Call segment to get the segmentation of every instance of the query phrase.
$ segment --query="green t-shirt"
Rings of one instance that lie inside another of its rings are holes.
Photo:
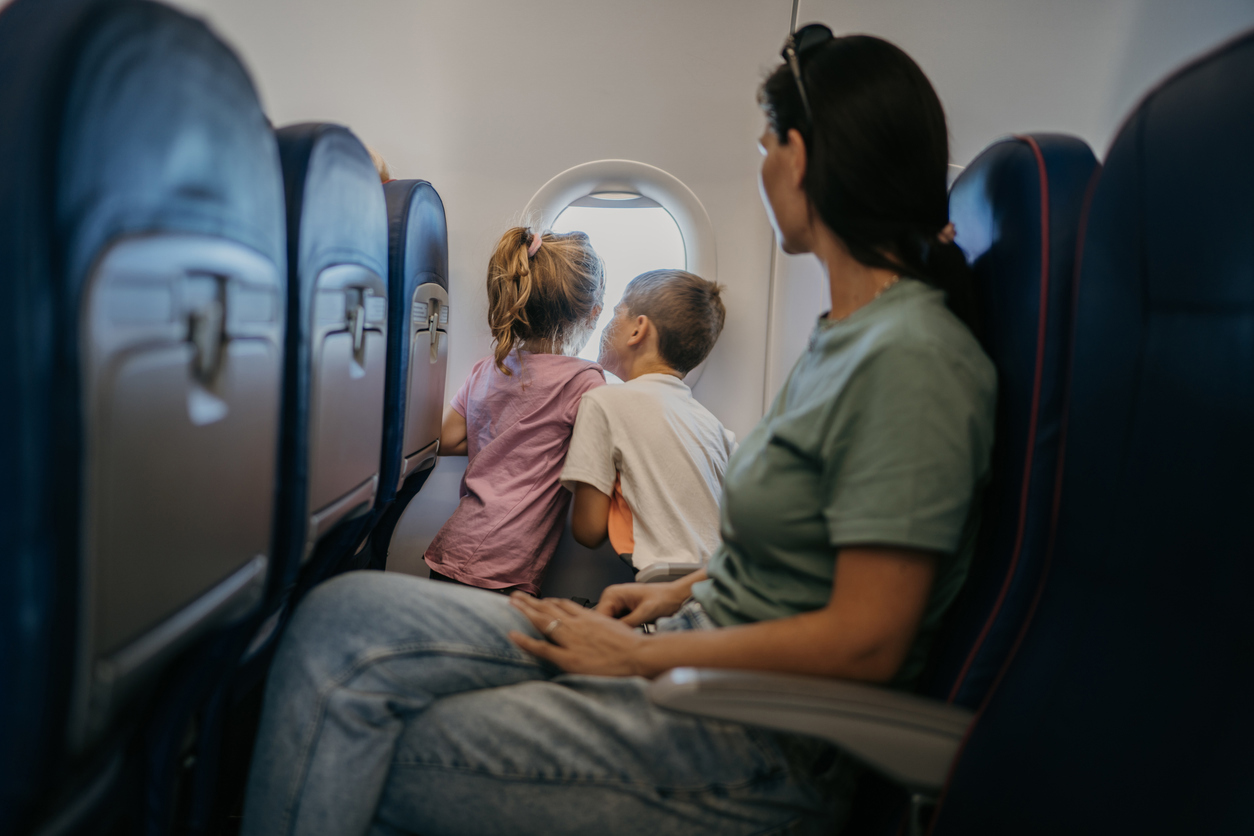
[[[921,549],[939,554],[937,573],[916,640],[892,685],[908,688],[919,674],[938,623],[966,577],[978,524],[978,495],[987,478],[993,437],[996,371],[971,333],[945,306],[943,293],[917,280],[904,279],[842,321],[819,320],[805,354],[799,359],[762,421],[751,431],[727,465],[721,511],[722,543],[708,563],[709,579],[694,585],[693,595],[721,626],[785,617],[825,607],[830,597],[837,551],[843,546],[880,545]]]

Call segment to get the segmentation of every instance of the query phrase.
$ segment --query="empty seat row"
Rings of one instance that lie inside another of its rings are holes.
[[[239,59],[200,21],[147,0],[17,0],[0,13],[0,156],[0,268],[4,289],[0,414],[0,529],[6,554],[0,564],[0,833],[19,833],[139,810],[144,759],[177,755],[203,705],[251,659],[257,679],[286,615],[303,590],[334,572],[367,564],[387,543],[364,547],[377,522],[395,518],[424,481],[438,444],[448,332],[447,238],[440,196],[423,180],[381,184],[364,146],[346,128],[302,124],[273,131]]]

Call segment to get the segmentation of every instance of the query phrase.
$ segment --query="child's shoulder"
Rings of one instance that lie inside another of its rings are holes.
[[[686,412],[693,410],[704,412],[704,408],[693,398],[687,388],[664,382],[660,385],[651,375],[600,387],[584,394],[584,401],[593,403],[607,412],[639,415],[648,412],[665,413],[677,411]]]
[[[547,366],[546,370],[554,380],[568,383],[572,383],[581,388],[603,388],[605,381],[604,371],[598,363],[581,358],[561,355],[545,355]]]
[[[521,387],[525,390],[550,393],[554,397],[577,405],[581,396],[590,390],[605,386],[604,373],[600,365],[582,358],[560,355],[537,355],[527,354],[520,363],[517,376]]]
[[[598,364],[581,358],[558,355],[524,353],[521,357],[517,351],[505,357],[504,364],[510,373],[503,372],[497,365],[495,357],[491,355],[476,361],[468,377],[486,379],[498,379],[502,382],[561,384],[574,380],[596,380],[604,383],[604,372]]]
[[[477,361],[476,361],[467,375],[463,385],[467,390],[481,390],[485,388],[492,389],[496,385],[509,381],[509,377],[504,374],[497,368],[494,356],[490,355]]]

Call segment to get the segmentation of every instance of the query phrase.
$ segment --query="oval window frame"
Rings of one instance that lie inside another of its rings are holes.
[[[656,202],[671,215],[679,229],[685,249],[685,270],[717,282],[717,258],[713,226],[702,203],[688,186],[665,170],[635,160],[607,159],[584,163],[568,169],[551,178],[533,196],[524,210],[524,218],[533,219],[540,229],[549,229],[560,213],[577,200],[601,192],[633,192]],[[684,382],[692,388],[701,377],[708,358],[684,376]]]

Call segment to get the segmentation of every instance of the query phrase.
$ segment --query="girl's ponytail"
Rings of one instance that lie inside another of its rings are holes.
[[[529,344],[554,352],[581,348],[580,335],[586,335],[591,315],[602,303],[604,283],[601,263],[583,233],[560,234],[533,232],[523,227],[514,227],[502,236],[490,260],[487,274],[488,320],[495,344],[494,355],[497,368],[506,375],[513,374],[504,362],[512,352]],[[538,236],[541,242],[539,248],[533,248]]]
[[[519,336],[529,325],[526,308],[532,292],[532,274],[527,248],[532,235],[527,229],[519,227],[507,231],[500,240],[490,260],[487,277],[487,291],[489,303],[488,321],[495,343],[494,355],[497,367],[507,375],[511,373],[503,363],[520,341]]]

